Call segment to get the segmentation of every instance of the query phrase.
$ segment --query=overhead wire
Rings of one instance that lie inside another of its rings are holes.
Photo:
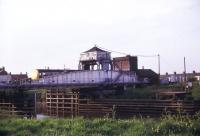
[[[153,58],[157,57],[158,59],[158,66],[159,64],[158,68],[158,72],[160,75],[160,54],[155,54],[157,55],[133,55],[135,56],[145,58]],[[106,49],[96,45],[95,46],[101,49],[112,53],[116,53],[126,55],[131,55],[123,52],[121,52],[115,51]]]
[[[99,46],[95,45],[97,47],[101,49],[112,53],[116,53],[126,55],[131,55],[123,52],[121,52],[116,51],[105,49],[107,48],[103,48]],[[158,57],[158,55],[135,55],[133,56],[144,57]]]
[[[116,53],[126,55],[131,55],[123,52],[121,52],[116,51],[105,49],[107,48],[103,48],[99,46],[95,45],[97,47],[101,49],[112,53]],[[133,55],[136,56],[146,58],[151,58],[160,57],[161,59],[161,56],[159,54],[153,55],[143,55],[137,54],[139,55]],[[172,66],[174,65],[170,65],[170,63],[162,56],[162,61],[163,59],[168,66]]]
[[[129,55],[129,54],[122,52],[115,51],[106,49],[96,45],[96,47],[97,47],[101,49],[109,52],[121,54],[125,55]]]
[[[137,55],[135,56],[144,57],[158,57],[159,55],[160,54],[156,55]]]

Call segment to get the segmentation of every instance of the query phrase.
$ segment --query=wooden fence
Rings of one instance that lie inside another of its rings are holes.
[[[48,91],[46,97],[46,103],[47,115],[61,117],[77,116],[92,117],[110,117],[114,116],[118,118],[124,118],[143,115],[141,116],[153,116],[158,117],[164,114],[187,114],[192,115],[196,113],[196,112],[200,110],[200,102],[196,101],[192,101],[172,100],[136,100],[128,99],[130,100],[124,99],[96,99],[94,100],[90,99],[86,99],[80,98],[78,93],[68,93],[60,91]]]
[[[69,116],[78,116],[79,111],[79,95],[76,93],[71,92],[57,91],[48,91],[46,95],[46,107],[47,115],[52,116],[62,117]]]
[[[2,112],[0,113],[3,117],[4,116],[3,114],[13,115],[23,117],[29,117],[27,118],[34,117],[35,115],[35,108],[34,101],[29,102],[31,101],[27,102],[29,103],[23,101],[13,102],[6,101],[4,100],[0,100],[0,109]]]
[[[120,118],[124,118],[136,116],[149,116],[158,117],[164,114],[187,114],[192,115],[199,111],[200,107],[200,102],[190,101],[185,101],[165,100],[130,100],[108,99],[100,99],[96,100],[80,100],[79,109],[79,115],[82,115],[87,117],[94,116],[114,116]]]

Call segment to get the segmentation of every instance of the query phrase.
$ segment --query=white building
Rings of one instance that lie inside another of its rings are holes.
[[[95,46],[96,47],[94,47],[89,50],[82,53],[81,52],[79,66],[79,70],[110,70],[111,68],[111,62],[112,64],[111,57],[111,53],[103,50]]]

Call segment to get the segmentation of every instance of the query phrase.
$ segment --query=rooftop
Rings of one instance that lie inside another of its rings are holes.
[[[89,49],[89,50],[84,52],[84,53],[91,52],[96,52],[94,51],[103,52],[108,52],[106,51],[101,49],[95,46],[93,48]]]
[[[6,70],[5,72],[5,68],[3,67],[1,68],[0,69],[0,75],[7,75],[8,74]]]

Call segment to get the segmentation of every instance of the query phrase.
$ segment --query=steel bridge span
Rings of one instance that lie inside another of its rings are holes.
[[[8,84],[0,85],[0,88],[12,88],[31,89],[46,88],[50,88],[54,87],[57,88],[61,87],[68,88],[98,88],[98,87],[102,88],[102,87],[106,88],[110,88],[118,86],[122,87],[123,86],[134,86],[134,85],[147,83],[149,82],[139,82],[137,76],[134,72],[111,71],[106,71],[98,70],[96,71],[76,71],[68,73],[63,73],[54,75],[46,76],[43,77],[38,80],[33,81],[31,80],[24,80],[19,82],[21,83],[17,84]]]

